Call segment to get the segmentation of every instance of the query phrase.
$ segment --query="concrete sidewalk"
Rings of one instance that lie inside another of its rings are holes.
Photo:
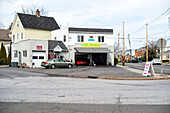
[[[121,66],[119,65],[115,67],[107,66],[95,66],[97,67],[89,66],[81,66],[75,67],[71,69],[65,68],[48,69],[42,68],[15,68],[17,71],[18,69],[20,70],[33,72],[47,74],[50,76],[57,77],[74,77],[91,78],[110,79],[117,80],[115,79],[128,80],[138,80],[157,79],[166,79],[169,77],[165,75],[163,76],[145,77],[142,76],[143,72],[142,70],[134,69],[135,68],[130,68],[126,66]]]

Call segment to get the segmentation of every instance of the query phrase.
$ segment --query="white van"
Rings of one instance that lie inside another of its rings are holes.
[[[162,63],[160,59],[154,59],[150,62],[154,65],[155,64],[160,64],[161,66]]]

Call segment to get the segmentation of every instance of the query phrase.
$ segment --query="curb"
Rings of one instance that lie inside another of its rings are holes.
[[[66,75],[55,75],[53,74],[48,76],[57,77],[68,77],[81,78],[97,79],[101,79],[112,80],[161,80],[170,79],[170,76],[166,77],[158,77],[144,78],[127,78],[113,77],[105,77],[91,76],[82,76],[74,75],[70,76]]]
[[[111,78],[99,77],[99,79],[103,79],[112,80],[159,80],[170,79],[170,77],[163,77],[157,78],[159,77],[151,78],[120,78],[116,77],[118,78],[114,77],[116,78],[113,77]]]

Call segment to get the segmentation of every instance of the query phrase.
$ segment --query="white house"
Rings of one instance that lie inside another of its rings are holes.
[[[114,44],[113,33],[113,29],[108,29],[90,28],[81,28],[67,27],[69,28],[55,30],[51,32],[51,38],[52,40],[56,40],[63,41],[69,51],[64,57],[67,59],[72,59],[75,64],[84,64],[89,65],[93,63],[97,65],[114,65]]]
[[[18,66],[18,64],[26,63],[29,67],[32,67],[34,65],[36,67],[41,67],[41,62],[44,61],[45,61],[54,57],[60,57],[65,55],[68,51],[68,50],[62,41],[47,40],[33,39],[25,39],[27,40],[22,40],[18,42],[12,44],[13,51],[12,56],[11,65],[15,67],[16,66]]]

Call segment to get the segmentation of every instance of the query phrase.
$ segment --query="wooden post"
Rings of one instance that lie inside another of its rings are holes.
[[[125,47],[124,34],[124,20],[123,22],[123,65],[125,65]]]
[[[163,75],[163,39],[161,37],[161,63],[162,61],[161,70],[161,75]]]
[[[130,34],[128,34],[128,37],[130,49],[130,58],[132,58],[132,54],[131,47]]]
[[[148,24],[146,24],[146,62],[148,62]]]
[[[117,56],[119,62],[119,45],[120,33],[118,33],[118,44],[117,51],[118,49]]]

